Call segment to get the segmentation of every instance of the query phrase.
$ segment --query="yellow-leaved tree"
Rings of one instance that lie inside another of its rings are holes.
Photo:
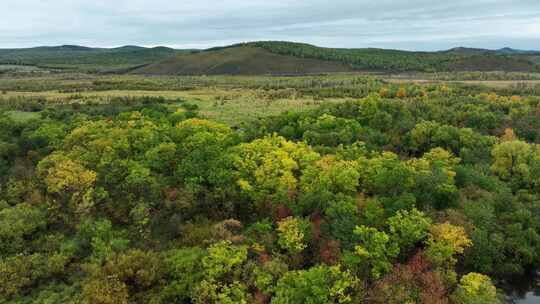
[[[289,141],[282,137],[273,135],[248,143],[240,145],[236,154],[234,164],[236,170],[237,184],[243,193],[247,195],[259,206],[267,204],[273,205],[282,204],[293,204],[297,198],[299,180],[302,170],[320,158],[319,154],[315,152],[307,145],[303,143],[297,143]]]
[[[42,178],[53,201],[58,203],[57,208],[67,207],[70,211],[79,214],[87,213],[94,205],[94,186],[96,182],[97,176],[95,172],[84,167],[80,162],[72,160],[64,154],[60,153],[56,153],[47,157],[40,162],[37,167],[38,175]]]
[[[488,276],[477,273],[469,273],[461,278],[458,286],[452,297],[453,301],[458,304],[494,304],[501,303],[497,296],[497,290]]]

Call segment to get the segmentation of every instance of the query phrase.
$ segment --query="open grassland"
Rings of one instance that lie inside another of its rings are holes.
[[[173,101],[178,100],[196,105],[203,116],[230,124],[235,124],[288,111],[302,111],[316,107],[323,102],[341,102],[376,91],[382,83],[380,80],[355,74],[338,74],[330,76],[284,77],[205,76],[197,77],[188,76],[182,77],[159,76],[153,77],[135,76],[68,74],[52,75],[9,77],[0,77],[0,101],[15,103],[36,100],[42,103],[53,104],[93,103],[102,104],[123,98],[158,97]],[[348,91],[346,95],[331,93],[335,88]],[[323,97],[317,93],[326,92]]]
[[[339,103],[357,99],[373,94],[407,97],[419,96],[444,85],[449,85],[467,94],[493,91],[508,96],[525,91],[531,94],[540,89],[540,80],[437,80],[442,75],[415,79],[410,75],[365,75],[344,73],[340,74],[296,77],[246,76],[157,76],[149,77],[134,75],[107,75],[65,74],[6,76],[0,77],[0,103],[13,105],[10,109],[17,120],[26,120],[35,116],[35,112],[47,105],[80,104],[107,104],[134,98],[160,98],[169,101],[167,107],[175,107],[184,102],[196,105],[202,116],[231,125],[236,125],[264,117],[273,116],[287,111],[300,112],[318,107],[322,103]],[[452,74],[454,78],[460,76],[466,79],[472,76],[486,79],[501,78],[500,74]],[[506,76],[520,79],[524,75],[506,74]],[[39,104],[25,107],[15,106],[24,103]]]
[[[303,111],[318,107],[323,101],[308,97],[296,98],[279,98],[270,100],[260,96],[261,92],[257,90],[241,89],[228,90],[215,88],[184,91],[164,91],[122,90],[97,91],[74,93],[64,93],[56,91],[32,92],[9,92],[0,97],[0,99],[20,98],[43,99],[50,103],[65,104],[82,102],[87,103],[107,103],[112,101],[116,98],[151,97],[162,97],[169,100],[182,100],[198,106],[201,114],[214,120],[233,125],[239,122],[249,121],[261,117],[276,115],[286,111]],[[334,98],[324,99],[324,102],[342,102],[350,99]],[[174,102],[171,106],[175,106]]]
[[[175,107],[181,102],[187,102],[197,106],[201,114],[209,118],[232,125],[278,114],[287,111],[300,112],[317,107],[322,103],[337,103],[360,98],[373,93],[381,93],[394,95],[415,96],[445,84],[464,88],[468,93],[472,89],[478,92],[495,90],[507,95],[514,95],[513,91],[526,89],[535,90],[540,86],[540,80],[476,80],[448,81],[428,79],[410,79],[388,75],[383,78],[356,74],[336,74],[324,76],[282,77],[259,76],[255,77],[237,76],[164,76],[148,77],[133,75],[122,75],[53,74],[33,76],[0,77],[0,102],[13,104],[38,101],[42,104],[105,104],[124,99],[146,97],[161,98],[171,101],[167,106]],[[41,107],[27,109],[11,109],[19,121],[33,116],[23,112],[32,112]]]
[[[284,89],[289,88],[309,90],[365,86],[367,82],[384,81],[396,83],[435,83],[448,82],[481,85],[492,87],[510,86],[521,83],[529,85],[536,85],[540,83],[540,74],[534,73],[506,73],[498,72],[490,73],[472,72],[470,73],[403,74],[349,73],[336,73],[332,74],[290,77],[284,76],[156,76],[126,75],[99,75],[64,73],[60,74],[0,75],[0,91],[5,92],[37,92],[56,91],[68,93],[76,93],[88,91],[132,90],[159,91],[185,91],[203,88],[214,88],[231,89],[235,88],[260,89]]]
[[[37,112],[14,111],[13,111],[8,111],[7,113],[9,117],[15,121],[22,122],[26,122],[35,119],[39,119],[41,115]]]
[[[56,90],[66,92],[98,91],[118,89],[131,90],[140,90],[175,91],[196,89],[201,87],[242,88],[259,88],[268,89],[291,88],[315,88],[354,85],[364,81],[367,74],[349,73],[339,73],[328,75],[322,75],[295,77],[275,76],[155,76],[125,75],[106,75],[76,74],[66,73],[68,74],[36,75],[31,76],[23,75],[12,76],[8,75],[0,77],[0,90],[9,91],[30,91],[35,92]]]

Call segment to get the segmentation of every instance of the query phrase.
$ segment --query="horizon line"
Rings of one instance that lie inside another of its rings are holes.
[[[152,44],[148,45],[142,44],[129,44],[113,46],[92,46],[80,44],[69,44],[71,43],[62,44],[48,45],[48,44],[24,47],[0,47],[0,50],[23,50],[39,48],[77,47],[93,49],[105,49],[109,50],[130,47],[137,47],[149,49],[163,47],[178,50],[189,50],[204,51],[219,48],[225,48],[245,44],[260,42],[284,42],[310,45],[321,48],[336,49],[370,49],[391,50],[413,52],[441,52],[459,49],[494,51],[498,51],[506,49],[525,52],[540,52],[540,50],[526,49],[514,48],[507,45],[499,48],[487,48],[461,45],[445,49],[432,50],[430,51],[425,50],[376,47],[371,46],[361,47],[334,47],[322,46],[310,43],[294,41],[280,40],[256,40],[252,41],[246,41],[234,43],[226,45],[218,45],[205,48],[182,47],[181,45],[173,44]]]

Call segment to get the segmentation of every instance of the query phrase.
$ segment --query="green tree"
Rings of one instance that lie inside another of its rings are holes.
[[[70,257],[59,253],[54,253],[49,255],[39,253],[29,254],[20,254],[0,259],[0,299],[4,299],[8,300],[26,292],[28,287],[30,288],[42,280],[49,280],[62,275],[69,261]]]
[[[266,262],[259,266],[258,264],[253,271],[253,285],[260,291],[267,295],[272,295],[275,293],[277,286],[277,281],[289,270],[289,266],[283,260],[278,257],[273,257],[272,260]]]
[[[409,166],[400,160],[397,154],[390,152],[384,152],[371,158],[364,157],[358,158],[358,165],[360,176],[360,189],[370,194],[394,198],[402,195],[410,191],[415,184],[414,169]],[[384,206],[388,209],[394,209],[393,206]]]
[[[338,197],[336,201],[330,202],[328,207],[324,211],[325,220],[324,227],[325,230],[331,238],[339,240],[341,244],[342,248],[352,249],[358,241],[358,236],[352,232],[360,221],[360,214],[357,202],[353,198],[344,196],[346,197]]]
[[[455,157],[449,152],[441,148],[435,148],[422,156],[420,159],[412,159],[408,161],[408,165],[414,169],[414,178],[415,182],[414,193],[417,200],[417,206],[421,208],[428,206],[443,209],[453,205],[457,201],[458,195],[458,190],[455,184],[455,175],[456,177],[455,167],[459,164],[460,159]]]
[[[289,218],[284,219],[278,223],[277,232],[278,230],[278,243],[280,247],[288,252],[289,254],[294,255],[301,253],[308,245],[308,235],[310,226],[308,221],[307,221],[292,217],[287,217]]]
[[[430,228],[429,236],[426,242],[427,246],[426,254],[435,265],[442,266],[453,267],[457,261],[455,255],[464,253],[464,250],[472,245],[472,241],[468,237],[463,227],[455,226],[447,222],[440,224],[432,225]]]
[[[202,263],[202,258],[206,256],[207,252],[203,249],[196,247],[192,247],[177,250],[173,250],[165,260],[168,275],[170,279],[169,284],[164,288],[163,292],[165,300],[173,302],[184,302],[189,300],[192,295],[192,291],[204,278]]]
[[[205,273],[205,277],[211,279],[218,279],[224,277],[237,277],[240,273],[242,265],[247,261],[247,247],[243,246],[235,246],[229,241],[223,241],[209,247],[207,256],[202,259],[202,263]]]
[[[302,173],[300,180],[300,187],[303,194],[310,194],[315,193],[321,196],[328,196],[328,194],[336,195],[339,194],[352,195],[356,193],[358,188],[360,175],[357,169],[358,164],[354,161],[349,161],[339,160],[332,156],[325,156],[312,165],[307,167]]]
[[[496,287],[492,283],[490,277],[477,273],[469,273],[461,278],[460,282],[456,290],[453,294],[452,297],[455,303],[462,304],[494,304],[501,303],[498,297]]]
[[[192,297],[193,303],[198,304],[245,304],[249,303],[249,298],[248,291],[245,285],[237,281],[227,284],[214,281],[209,281],[203,280],[197,287]]]
[[[81,163],[72,160],[62,153],[55,153],[42,160],[38,165],[37,170],[38,175],[42,177],[49,193],[56,196],[60,200],[61,204],[58,208],[66,208],[72,213],[88,213],[94,206],[94,188],[97,178],[97,173],[86,168]]]
[[[92,260],[93,260],[98,264],[117,253],[126,250],[130,241],[122,237],[118,232],[114,230],[111,222],[105,219],[93,221],[89,219],[79,224],[76,237],[79,253],[84,255],[89,254]]]
[[[290,142],[279,136],[271,136],[248,143],[240,145],[235,155],[235,165],[237,177],[237,183],[241,190],[246,194],[257,204],[262,204],[268,202],[273,204],[284,203],[294,204],[298,193],[298,188],[299,180],[302,170],[319,158],[318,154],[305,144]]]
[[[129,294],[127,285],[123,282],[121,282],[119,278],[115,276],[108,277],[88,281],[83,285],[82,295],[83,299],[82,303],[87,304],[125,304],[129,303]]]
[[[229,241],[223,241],[213,245],[208,248],[208,254],[202,258],[202,262],[204,278],[192,291],[192,298],[195,303],[247,303],[248,299],[247,287],[241,281],[241,276],[244,265],[247,260],[247,246],[235,246]]]
[[[431,225],[431,219],[422,212],[414,208],[410,211],[404,210],[398,211],[396,215],[388,219],[389,232],[391,241],[398,244],[402,252],[407,252],[415,246],[419,242],[425,239],[428,234],[428,230]]]
[[[365,260],[369,270],[370,275],[375,279],[379,278],[391,269],[391,259],[395,258],[399,253],[399,248],[397,243],[392,242],[389,235],[374,228],[363,226],[357,226],[354,233],[358,235],[360,239],[360,245],[355,246],[355,251],[356,255]]]
[[[231,177],[229,166],[231,162],[229,155],[226,151],[234,142],[231,130],[226,126],[214,122],[198,119],[189,119],[178,124],[172,131],[172,137],[177,146],[177,152],[175,176],[193,191],[197,192],[201,190],[201,187],[208,187],[212,186],[216,187],[215,191],[229,186]]]
[[[315,146],[320,145],[330,147],[336,146],[340,144],[348,145],[357,141],[361,135],[361,125],[356,121],[351,119],[339,118],[328,114],[324,114],[316,118],[308,117],[299,123],[299,127],[303,134],[303,139],[309,144]]]
[[[444,148],[461,157],[467,164],[489,159],[489,152],[497,140],[495,137],[484,136],[468,128],[459,128],[448,125],[444,125],[434,122],[423,122],[416,125],[414,129],[408,134],[409,145],[411,150],[416,153],[424,153],[438,147]]]
[[[89,274],[83,284],[83,303],[101,303],[105,304],[114,303],[128,303],[133,302],[136,298],[146,302],[152,295],[151,289],[158,285],[163,278],[164,272],[164,266],[161,257],[157,254],[151,251],[144,251],[135,249],[122,253],[112,255],[102,264],[90,264],[85,267]]]
[[[322,265],[313,267],[307,270],[291,271],[286,273],[277,283],[275,295],[272,299],[271,304],[300,303],[324,304],[331,303],[353,303],[355,287],[359,281],[348,272],[342,271],[339,266],[333,266],[331,267]]]
[[[33,206],[26,203],[22,203],[11,207],[4,208],[0,207],[0,256],[7,254],[14,254],[23,250],[27,244],[28,237],[38,233],[39,230],[46,228],[47,223],[46,212],[37,206]]]
[[[509,182],[514,189],[532,188],[538,192],[540,184],[538,181],[540,176],[540,149],[538,145],[534,145],[518,140],[512,141],[505,141],[495,146],[492,151],[494,161],[491,167],[492,172],[498,176],[503,180]]]

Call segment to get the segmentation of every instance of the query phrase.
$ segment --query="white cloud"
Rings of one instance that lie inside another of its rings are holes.
[[[533,21],[527,24],[526,24],[523,30],[523,33],[527,36],[533,37],[537,39],[540,39],[540,18],[538,18],[534,20],[530,20]]]

